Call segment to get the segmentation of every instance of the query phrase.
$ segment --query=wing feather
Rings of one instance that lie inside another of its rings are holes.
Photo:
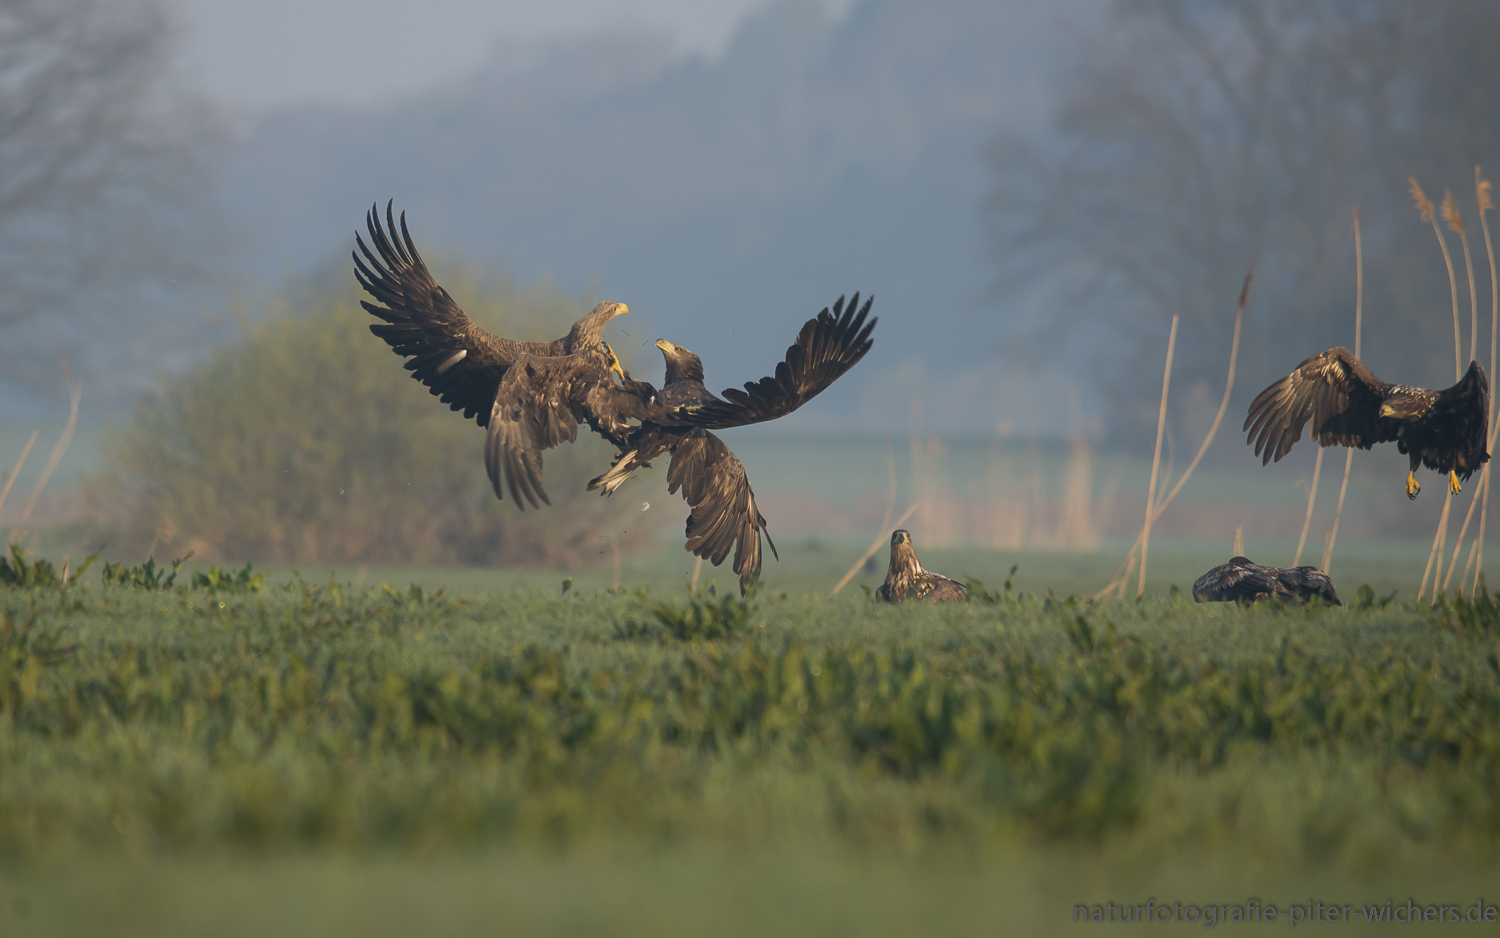
[[[1336,347],[1304,360],[1293,372],[1263,390],[1251,404],[1243,427],[1256,455],[1262,456],[1263,464],[1280,460],[1301,437],[1304,426],[1312,420],[1313,434],[1322,446],[1340,445],[1366,448],[1396,439],[1398,425],[1394,420],[1379,416],[1380,405],[1388,385],[1378,379],[1345,348]]]
[[[383,322],[370,325],[371,332],[386,342],[397,354],[407,359],[405,368],[452,409],[486,426],[494,396],[502,375],[519,354],[543,352],[538,343],[523,343],[496,336],[475,324],[441,286],[435,282],[415,246],[402,213],[398,227],[389,201],[383,227],[376,206],[365,217],[369,244],[356,233],[357,251],[352,254],[357,281],[376,302],[361,301],[362,307]]]
[[[862,359],[872,346],[871,333],[878,319],[868,315],[874,297],[859,306],[859,294],[855,293],[848,303],[841,296],[831,311],[827,308],[805,323],[783,361],[777,364],[774,374],[744,385],[744,390],[726,389],[721,400],[685,405],[677,410],[675,418],[683,424],[710,429],[720,429],[767,421],[791,413],[825,389]]]
[[[742,591],[757,576],[761,565],[760,535],[764,534],[774,556],[776,548],[767,531],[766,520],[760,513],[741,462],[718,437],[701,428],[684,432],[674,448],[668,471],[669,493],[681,492],[690,509],[686,530],[686,549],[718,566],[734,548],[733,568],[740,577]]]

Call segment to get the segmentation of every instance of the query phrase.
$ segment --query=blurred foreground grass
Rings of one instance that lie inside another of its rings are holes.
[[[1463,616],[1392,604],[1382,609],[1201,606],[1164,599],[1091,605],[1032,596],[938,608],[764,594],[752,598],[587,590],[468,593],[297,582],[261,593],[103,588],[0,590],[0,934],[468,933],[493,927],[528,934],[864,934],[1054,932],[1069,928],[1072,903],[1114,901],[1281,902],[1473,901],[1493,879],[1500,820],[1500,681],[1495,610]]]

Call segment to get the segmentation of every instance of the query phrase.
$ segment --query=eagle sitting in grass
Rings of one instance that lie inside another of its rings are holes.
[[[796,410],[856,364],[870,350],[876,318],[867,318],[872,299],[860,306],[857,292],[846,306],[844,297],[806,322],[774,375],[716,396],[705,388],[702,360],[690,350],[663,339],[655,343],[665,358],[665,380],[659,393],[644,382],[629,380],[615,393],[646,398],[631,411],[642,421],[622,446],[612,469],[591,481],[587,489],[612,494],[637,470],[665,453],[671,453],[667,476],[670,495],[680,490],[691,511],[686,526],[686,550],[719,566],[734,548],[734,567],[744,590],[761,567],[760,535],[765,534],[774,556],[776,550],[755,501],[743,464],[710,429],[722,429],[770,420]]]
[[[1300,438],[1303,427],[1311,419],[1315,438],[1324,447],[1335,445],[1371,449],[1375,444],[1394,441],[1411,462],[1405,490],[1413,500],[1421,489],[1414,473],[1419,464],[1449,475],[1450,492],[1455,492],[1490,457],[1487,448],[1489,393],[1487,377],[1479,362],[1472,362],[1464,376],[1453,387],[1440,391],[1389,384],[1378,379],[1345,348],[1336,347],[1304,360],[1293,372],[1265,389],[1252,401],[1244,426],[1256,455],[1263,455],[1263,465],[1281,459]]]
[[[1312,566],[1281,568],[1258,565],[1243,556],[1235,556],[1226,563],[1212,569],[1196,580],[1192,588],[1195,602],[1210,602],[1252,601],[1264,596],[1271,596],[1284,601],[1299,599],[1306,604],[1315,596],[1332,605],[1341,605],[1332,581],[1324,571]]]
[[[965,587],[954,580],[923,568],[916,554],[909,531],[899,528],[892,535],[888,574],[883,584],[877,589],[876,594],[882,600],[893,603],[913,599],[941,602],[963,601],[967,595]]]

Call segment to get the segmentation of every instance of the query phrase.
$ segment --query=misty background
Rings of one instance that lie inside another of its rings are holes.
[[[1205,464],[1227,473],[1177,530],[1212,537],[1241,524],[1269,538],[1300,529],[1314,447],[1262,471],[1237,429],[1251,397],[1310,353],[1353,341],[1355,262],[1350,209],[1361,212],[1365,270],[1363,358],[1384,379],[1438,388],[1451,383],[1452,317],[1444,256],[1406,193],[1412,175],[1435,201],[1451,189],[1469,225],[1481,359],[1488,366],[1490,283],[1474,200],[1475,165],[1499,168],[1500,10],[1487,1],[1233,0],[876,0],[486,4],[453,0],[423,6],[335,1],[238,5],[198,0],[6,0],[0,7],[0,239],[0,423],[16,429],[67,416],[63,360],[84,388],[84,426],[124,425],[143,393],[195,368],[308,285],[356,298],[348,255],[369,206],[394,198],[424,253],[531,288],[631,305],[620,336],[638,376],[660,380],[653,340],[666,336],[702,355],[711,387],[731,387],[769,372],[806,318],[845,292],[873,293],[880,322],[870,356],[807,409],[730,439],[770,509],[850,530],[879,521],[890,475],[900,474],[901,498],[954,496],[925,520],[956,543],[1011,544],[1014,516],[1047,514],[1044,542],[1087,549],[1137,523],[1154,428],[1169,321],[1180,315],[1167,444],[1181,469],[1218,408],[1240,280],[1253,263],[1256,283],[1228,414]],[[1393,504],[1404,461],[1392,451],[1357,456],[1355,487],[1369,485],[1365,533],[1428,531],[1440,499]],[[1457,237],[1447,231],[1465,330],[1471,301]],[[843,441],[847,460],[805,450],[808,437]],[[996,521],[964,525],[977,498]]]

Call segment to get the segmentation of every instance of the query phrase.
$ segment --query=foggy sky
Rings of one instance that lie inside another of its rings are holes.
[[[686,53],[718,53],[744,14],[765,4],[763,0],[432,0],[419,4],[390,0],[261,0],[252,4],[227,0],[171,0],[181,19],[182,70],[185,81],[220,104],[255,110],[290,104],[368,104],[390,96],[406,96],[462,76],[480,64],[496,39],[528,40],[624,25],[666,30]],[[830,10],[842,14],[850,0],[826,0]]]

